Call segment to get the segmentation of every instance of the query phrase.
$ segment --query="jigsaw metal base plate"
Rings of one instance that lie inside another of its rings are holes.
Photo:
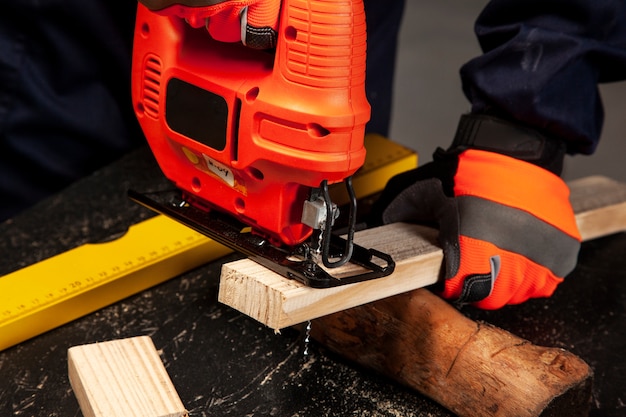
[[[339,277],[332,274],[330,270],[321,266],[314,260],[306,243],[293,247],[277,247],[262,237],[250,232],[247,226],[228,215],[215,210],[206,211],[186,202],[180,190],[172,189],[164,191],[145,193],[129,190],[128,195],[134,201],[154,211],[165,215],[230,248],[243,254],[269,269],[285,277],[296,280],[312,288],[326,288],[355,283],[387,276],[393,272],[395,264],[391,256],[376,250],[365,248],[355,244],[349,263],[359,265],[359,272]],[[330,245],[335,256],[340,257],[345,247],[345,239],[332,233]]]

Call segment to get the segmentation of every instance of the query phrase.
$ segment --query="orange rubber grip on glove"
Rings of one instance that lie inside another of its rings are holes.
[[[140,3],[151,11],[166,16],[173,16],[183,19],[194,28],[206,27],[213,38],[223,42],[233,42],[246,41],[247,34],[255,35],[261,33],[265,34],[267,30],[276,31],[278,27],[278,22],[281,0],[139,0]],[[272,43],[271,47],[276,46]]]
[[[447,279],[442,296],[449,299],[464,299],[472,290],[468,285],[468,278],[483,272],[487,275],[496,275],[490,295],[485,299],[475,302],[475,306],[486,309],[496,309],[508,304],[518,304],[531,298],[551,296],[565,274],[575,266],[575,258],[566,259],[570,249],[578,245],[581,240],[569,200],[569,189],[562,179],[540,167],[500,154],[470,149],[460,154],[456,173],[454,177],[454,195],[460,203],[461,228],[458,240],[461,256],[460,264],[457,273]],[[482,219],[474,211],[466,212],[468,197],[471,205],[480,200],[479,206],[491,211]],[[494,222],[501,226],[492,233],[482,231]],[[561,245],[549,258],[544,255],[555,245]],[[529,245],[516,245],[520,241],[528,241]],[[479,223],[467,227],[468,222]]]
[[[496,153],[469,149],[461,156],[454,180],[454,196],[470,195],[501,203],[508,206],[527,211],[542,220],[558,228],[576,239],[581,240],[575,220],[573,210],[569,204],[549,204],[544,197],[562,202],[569,201],[569,189],[563,180],[557,176],[548,172],[544,169],[520,160]]]
[[[412,171],[401,174],[390,181],[372,212],[379,213],[381,223],[404,221],[438,225],[439,231],[439,242],[444,252],[444,271],[441,296],[460,304],[472,304],[483,309],[496,309],[508,304],[518,304],[531,298],[551,296],[559,283],[575,267],[581,240],[569,200],[569,188],[557,175],[537,165],[499,153],[471,148],[454,148],[448,151],[438,150],[434,155],[433,161]]]

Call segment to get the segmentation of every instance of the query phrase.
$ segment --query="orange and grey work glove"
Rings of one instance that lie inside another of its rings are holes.
[[[246,46],[256,49],[270,49],[276,46],[280,6],[280,0],[139,0],[139,2],[151,10],[166,15],[176,16],[185,19],[192,27],[199,28],[205,26],[214,39],[225,42],[243,42]]]
[[[484,309],[496,309],[508,304],[519,304],[531,298],[551,296],[559,283],[575,267],[580,244],[580,237],[569,200],[569,188],[559,176],[565,152],[563,144],[524,127],[488,115],[465,115],[461,119],[455,140],[447,151],[438,148],[431,163],[392,178],[373,209],[376,223],[411,222],[432,225],[439,228],[439,241],[443,249],[445,264],[442,297],[463,304],[471,304]]]

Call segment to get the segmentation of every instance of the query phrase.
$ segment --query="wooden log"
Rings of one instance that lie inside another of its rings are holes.
[[[248,259],[228,263],[223,266],[219,292],[219,301],[232,307],[274,329],[279,329],[387,297],[420,288],[435,283],[439,278],[443,254],[436,242],[437,231],[424,227],[397,223],[359,232],[355,235],[355,241],[365,247],[374,247],[393,256],[397,269],[389,277],[361,283],[326,289],[312,289],[292,280],[288,280]],[[600,175],[570,182],[571,200],[582,237],[586,240],[626,230],[626,185]]]
[[[76,396],[84,417],[187,417],[188,415],[163,365],[151,339],[147,336],[137,337],[72,347],[68,351],[68,369],[70,382]]]
[[[313,320],[311,336],[323,345],[344,357],[366,368],[376,371],[433,399],[459,416],[486,417],[503,416],[587,416],[589,409],[591,394],[592,371],[582,359],[562,349],[540,347],[500,329],[485,323],[477,323],[467,318],[443,300],[423,288],[410,292]]]

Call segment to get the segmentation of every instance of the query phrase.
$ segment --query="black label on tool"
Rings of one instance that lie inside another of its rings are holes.
[[[225,150],[226,144],[226,138],[228,107],[224,98],[211,92],[177,78],[172,78],[168,83],[167,89],[166,112],[166,121],[170,128],[174,131],[219,151]]]

